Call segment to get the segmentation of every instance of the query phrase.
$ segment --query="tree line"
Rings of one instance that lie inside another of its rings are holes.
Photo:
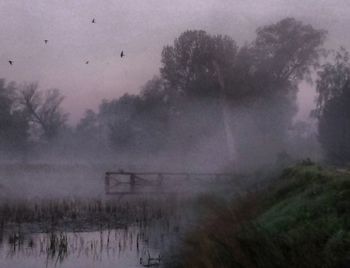
[[[159,75],[154,77],[143,86],[139,94],[126,94],[116,99],[102,101],[97,111],[87,110],[84,116],[74,128],[67,125],[67,115],[61,108],[63,97],[57,89],[40,92],[36,83],[19,86],[12,82],[6,84],[5,80],[0,80],[0,138],[1,150],[9,150],[15,152],[28,152],[34,148],[50,148],[55,144],[73,151],[131,153],[144,155],[167,151],[182,154],[202,146],[209,146],[208,154],[214,149],[222,154],[224,158],[229,158],[231,154],[242,163],[274,158],[289,146],[291,129],[298,129],[293,119],[297,112],[297,96],[299,84],[303,81],[311,81],[316,73],[317,103],[312,115],[318,119],[318,138],[330,161],[346,162],[350,155],[350,128],[348,104],[350,100],[350,86],[348,79],[350,70],[348,53],[343,49],[333,53],[334,57],[326,58],[327,54],[323,46],[327,35],[325,31],[291,18],[286,18],[276,23],[258,28],[254,40],[239,47],[232,37],[225,35],[212,35],[200,30],[188,30],[175,39],[174,43],[163,48]]]

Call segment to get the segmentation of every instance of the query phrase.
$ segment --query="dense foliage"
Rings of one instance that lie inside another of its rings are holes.
[[[335,163],[342,164],[348,163],[350,160],[350,82],[350,68],[348,52],[342,49],[335,53],[333,61],[327,63],[322,66],[317,83],[317,93],[318,91],[317,107],[314,112],[319,120],[318,129],[319,127],[319,139],[326,153],[329,160]]]

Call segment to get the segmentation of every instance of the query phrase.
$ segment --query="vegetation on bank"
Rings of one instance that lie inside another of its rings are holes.
[[[285,170],[278,178],[273,180],[268,187],[258,192],[250,193],[241,198],[235,200],[230,204],[206,198],[205,215],[200,227],[188,234],[182,247],[178,263],[171,263],[175,267],[290,267],[349,267],[350,263],[350,172],[333,168],[325,168],[306,162]]]

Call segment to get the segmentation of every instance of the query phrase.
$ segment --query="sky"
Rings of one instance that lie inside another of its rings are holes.
[[[322,28],[328,31],[327,47],[332,48],[343,46],[350,50],[350,35],[346,32],[350,25],[350,0],[344,0],[170,0],[4,0],[0,0],[0,77],[10,81],[15,81],[19,83],[39,82],[40,89],[59,88],[65,97],[63,107],[70,115],[70,123],[76,123],[83,115],[85,110],[89,108],[96,110],[102,99],[116,98],[125,93],[137,93],[145,82],[159,73],[162,46],[171,44],[183,31],[190,29],[201,29],[213,34],[227,34],[234,38],[239,45],[254,39],[257,27],[275,22],[286,17],[294,17],[312,25],[316,28]],[[299,118],[306,117],[313,105],[314,95],[314,86],[303,83],[300,88],[299,101]],[[126,57],[120,58],[120,50],[124,50]],[[9,59],[15,62],[11,67],[8,63]],[[97,23],[90,23],[94,17]],[[48,43],[43,43],[46,38]]]

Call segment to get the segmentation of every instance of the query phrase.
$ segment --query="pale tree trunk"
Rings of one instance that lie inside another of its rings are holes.
[[[216,72],[218,76],[218,80],[220,87],[220,103],[222,111],[224,125],[224,129],[225,133],[228,152],[229,161],[236,167],[235,151],[235,147],[233,133],[230,124],[230,108],[226,98],[225,86],[224,79],[222,72],[219,65],[216,61],[212,61],[215,68]]]

